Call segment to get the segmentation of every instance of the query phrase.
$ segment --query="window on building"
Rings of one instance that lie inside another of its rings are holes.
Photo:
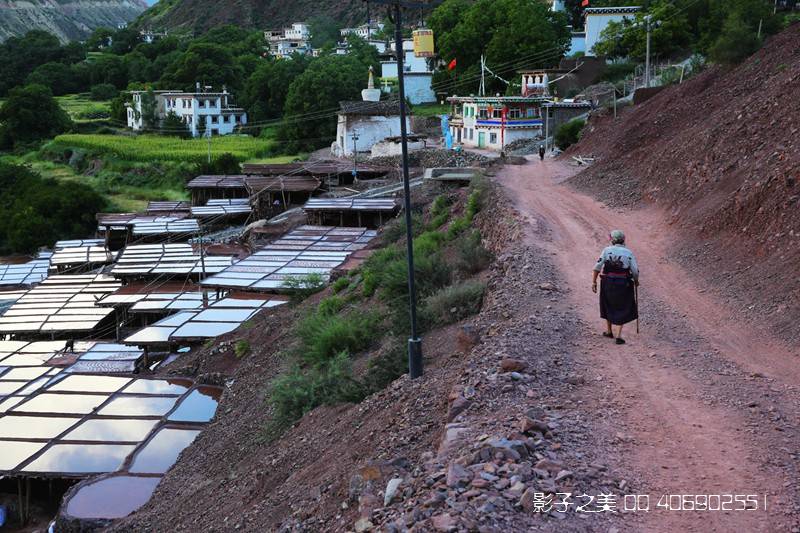
[[[495,118],[502,118],[502,110],[500,109],[493,109],[492,117]]]
[[[225,115],[223,119],[224,121],[224,123],[230,123],[230,115]]]
[[[219,129],[212,129],[211,132],[212,135],[219,135]]]
[[[539,116],[538,109],[536,108],[528,108],[527,111],[527,117],[531,118]]]
[[[511,119],[516,119],[521,118],[522,114],[520,109],[516,108],[511,108],[513,109],[510,109],[507,116]]]
[[[490,144],[497,144],[497,133],[490,133]]]
[[[484,119],[488,118],[488,110],[486,109],[480,109],[479,112],[479,117],[480,119]]]
[[[211,119],[211,123],[213,124],[217,124],[218,122],[218,117],[216,116],[212,116]]]

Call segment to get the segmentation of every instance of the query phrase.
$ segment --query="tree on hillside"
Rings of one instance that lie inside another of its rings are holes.
[[[44,31],[34,30],[21,37],[11,37],[0,45],[0,95],[5,95],[11,88],[22,84],[30,72],[40,65],[53,61],[60,61],[63,57],[63,52],[60,43],[56,37]]]
[[[356,35],[352,35],[347,38],[348,46],[348,54],[356,59],[368,68],[372,66],[374,71],[377,75],[381,72],[380,57],[375,47],[371,45],[364,39]]]
[[[745,23],[741,15],[734,13],[731,16],[727,17],[719,37],[711,47],[709,51],[710,58],[716,62],[729,65],[739,63],[748,56],[758,50],[760,42],[756,32]]]
[[[104,207],[104,199],[85,184],[71,182],[62,184],[54,180],[43,179],[26,167],[0,163],[0,253],[31,253],[41,246],[52,246],[55,241],[66,238],[73,238],[91,235],[96,224],[95,214]]]
[[[152,63],[146,56],[137,49],[123,57],[123,63],[126,71],[126,75],[128,82],[146,82],[151,81],[151,71]]]
[[[142,125],[145,130],[157,130],[160,126],[159,121],[157,100],[154,92],[152,88],[148,87],[147,91],[141,94],[141,113]]]
[[[183,53],[179,55],[173,63],[168,66],[161,79],[162,85],[187,90],[193,90],[196,82],[206,85],[210,85],[220,90],[223,84],[230,88],[237,88],[241,86],[243,73],[235,63],[232,55],[228,49],[218,44],[195,42]]]
[[[259,65],[246,82],[238,101],[248,110],[250,122],[255,122],[279,118],[282,114],[289,88],[294,79],[304,72],[312,60],[306,56],[296,55],[290,59],[280,60],[269,60]]]
[[[113,34],[111,48],[112,52],[117,55],[123,55],[132,51],[138,44],[142,42],[142,37],[138,29],[133,27],[126,27],[120,29]]]
[[[38,84],[48,87],[54,95],[59,96],[80,91],[84,89],[79,80],[74,79],[71,66],[64,63],[56,62],[48,62],[38,67],[24,79],[26,84]]]
[[[308,23],[312,35],[311,44],[312,48],[320,48],[331,44],[335,46],[340,37],[340,31],[341,25],[331,17],[324,14],[320,14],[308,19]]]
[[[114,31],[109,28],[102,27],[95,29],[86,41],[86,46],[93,51],[99,51],[110,46],[113,41]]]
[[[109,83],[120,89],[124,89],[128,84],[128,78],[127,69],[123,57],[111,54],[105,54],[96,58],[89,63],[91,85],[95,85],[103,83]]]
[[[435,36],[438,53],[447,62],[456,59],[458,65],[455,71],[441,74],[437,78],[437,85],[449,92],[474,93],[478,86],[476,71],[481,55],[485,55],[489,66],[501,77],[513,77],[518,69],[551,66],[556,65],[571,44],[565,13],[553,13],[545,2],[532,2],[528,0],[477,0],[471,3],[460,0],[447,0],[434,11],[429,20]],[[506,85],[490,77],[487,81],[489,91],[505,91]]]
[[[70,129],[71,121],[66,113],[60,106],[53,96],[49,88],[42,85],[33,84],[12,89],[7,99],[0,108],[0,145],[7,147],[15,146],[51,138]]]
[[[650,14],[653,21],[651,49],[653,54],[665,58],[675,55],[682,55],[692,51],[707,54],[720,38],[727,21],[731,19],[729,30],[738,27],[736,34],[745,37],[744,43],[733,43],[737,49],[753,51],[751,35],[744,36],[743,27],[748,28],[754,39],[760,23],[763,36],[779,30],[779,21],[768,4],[762,0],[731,0],[724,2],[712,0],[654,0],[645,4],[647,8],[631,20],[610,23],[601,35],[601,39],[595,47],[594,53],[612,58],[629,58],[643,61],[646,47],[646,32],[645,15]],[[719,52],[726,52],[720,47]]]
[[[173,112],[169,112],[161,122],[159,131],[162,135],[175,136],[182,138],[190,138],[191,133],[187,125],[182,118]]]
[[[291,83],[284,108],[284,123],[279,131],[279,139],[287,142],[286,151],[305,151],[323,146],[331,141],[335,136],[337,126],[335,113],[340,101],[359,99],[361,90],[365,88],[369,67],[350,55],[332,55],[314,60],[306,70]]]

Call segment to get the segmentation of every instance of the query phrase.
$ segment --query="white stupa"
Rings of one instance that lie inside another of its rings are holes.
[[[362,101],[369,102],[376,102],[380,101],[381,94],[381,90],[375,88],[373,71],[373,67],[370,65],[369,72],[368,88],[361,91]]]

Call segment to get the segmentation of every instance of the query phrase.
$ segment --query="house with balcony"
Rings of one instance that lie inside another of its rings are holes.
[[[264,32],[264,36],[268,43],[270,54],[275,57],[282,58],[287,58],[294,54],[313,55],[314,51],[311,46],[311,39],[312,35],[307,24],[299,22],[295,22],[289,27],[277,30],[269,30]]]
[[[239,128],[247,124],[247,115],[244,109],[233,104],[232,95],[223,87],[222,93],[209,90],[202,90],[198,82],[195,92],[168,91],[154,91],[155,116],[159,123],[171,114],[178,116],[185,124],[193,137],[208,135],[225,135],[233,133]],[[144,124],[143,104],[147,96],[147,91],[132,91],[132,103],[127,104],[127,126],[135,131],[144,131],[157,126]]]
[[[448,123],[453,142],[467,147],[488,149],[502,151],[507,144],[524,139],[533,139],[543,136],[542,106],[552,100],[549,89],[548,74],[541,70],[522,73],[522,88],[520,96],[472,96],[464,97],[454,96],[447,99],[452,109]]]

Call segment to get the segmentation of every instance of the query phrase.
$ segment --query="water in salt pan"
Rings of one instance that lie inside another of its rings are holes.
[[[178,407],[168,418],[170,421],[179,422],[193,422],[200,423],[209,422],[213,417],[215,413],[221,393],[220,389],[212,387],[200,387],[191,393],[182,401]]]
[[[163,428],[137,453],[130,469],[130,473],[145,473],[160,474],[165,473],[176,461],[181,452],[194,441],[201,430],[188,430],[168,428]]]
[[[149,477],[127,476],[122,475],[110,477],[93,482],[83,486],[71,497],[66,506],[66,514],[72,517],[80,519],[116,519],[125,517],[138,509],[148,501],[162,477]]]
[[[63,437],[63,440],[78,441],[130,442],[140,442],[146,438],[158,422],[158,420],[140,420],[136,419],[118,420],[93,419],[85,422]]]
[[[162,416],[171,410],[176,401],[176,397],[148,397],[118,396],[101,409],[98,413],[99,415],[124,416]]]
[[[128,445],[104,444],[55,444],[48,449],[40,456],[24,468],[24,472],[39,472],[43,473],[54,472],[71,474],[104,473],[114,471],[120,468],[128,455],[134,450],[136,446]]]

